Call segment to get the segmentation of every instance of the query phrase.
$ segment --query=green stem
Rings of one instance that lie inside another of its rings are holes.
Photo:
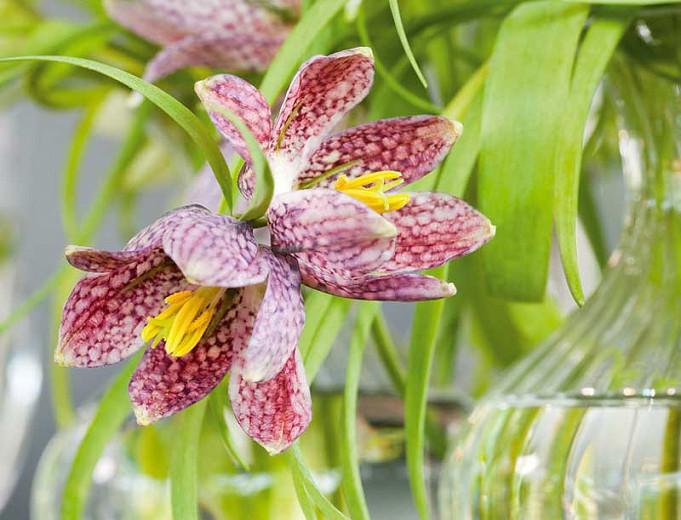
[[[69,239],[73,239],[77,232],[77,216],[76,212],[77,200],[77,188],[80,167],[87,143],[91,135],[95,120],[103,100],[103,97],[94,99],[85,108],[81,121],[77,124],[72,137],[63,174],[62,201],[62,218],[65,234]]]
[[[399,355],[398,351],[381,310],[379,310],[375,319],[372,324],[371,333],[379,355],[395,389],[401,398],[405,399],[406,389],[406,373]],[[446,449],[446,438],[445,433],[438,423],[437,419],[431,411],[427,411],[426,416],[426,434],[428,438],[429,447],[433,454],[439,457],[444,457]]]
[[[200,444],[199,439],[208,400],[204,399],[179,413],[175,420],[174,426],[175,434],[175,440],[172,452],[170,471],[171,499],[172,511],[174,520],[199,520],[198,503],[198,455]]]
[[[372,324],[371,330],[372,336],[380,358],[396,391],[402,396],[404,396],[406,384],[406,375],[395,344],[393,340],[382,312],[379,311],[375,319]]]
[[[341,445],[343,468],[343,486],[350,515],[353,520],[369,520],[369,513],[362,485],[359,464],[359,455],[357,445],[357,427],[356,420],[359,385],[364,351],[371,325],[380,307],[380,303],[372,302],[363,302],[358,305],[358,316],[350,346],[346,372],[346,382],[344,391],[343,412],[342,418],[343,432]]]
[[[128,382],[137,365],[141,356],[141,352],[131,358],[123,370],[119,372],[114,381],[104,394],[85,435],[79,446],[67,477],[62,498],[61,511],[61,520],[82,520],[88,492],[92,483],[92,474],[96,465],[109,442],[116,434],[123,423],[130,413],[130,406],[128,398]]]

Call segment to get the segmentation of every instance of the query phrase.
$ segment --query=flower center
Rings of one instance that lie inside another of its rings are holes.
[[[384,193],[404,183],[401,173],[394,171],[379,171],[377,172],[369,173],[350,180],[346,175],[340,175],[335,184],[335,189],[360,201],[378,213],[384,213],[397,210],[405,206],[410,202],[410,195],[404,193],[392,194]]]
[[[195,290],[187,290],[174,293],[165,298],[166,306],[159,314],[150,318],[140,334],[143,340],[148,342],[153,340],[152,348],[156,347],[161,340],[165,340],[165,349],[168,354],[175,357],[183,356],[190,352],[199,342],[208,328],[215,314],[217,308],[226,290],[222,288],[210,287],[201,287]]]

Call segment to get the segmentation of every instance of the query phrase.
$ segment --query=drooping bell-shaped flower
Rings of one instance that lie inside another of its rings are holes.
[[[367,299],[410,301],[452,296],[454,285],[416,273],[477,249],[493,235],[494,228],[484,216],[459,199],[440,193],[403,193],[395,189],[421,177],[437,166],[460,133],[460,125],[437,116],[418,116],[379,121],[327,136],[340,119],[368,93],[373,75],[373,60],[365,48],[314,58],[302,66],[289,89],[277,121],[273,126],[269,107],[255,87],[234,76],[217,76],[197,85],[197,91],[219,129],[249,164],[248,148],[233,125],[219,114],[221,106],[239,114],[264,149],[276,182],[276,194],[266,215],[271,241],[269,247],[256,243],[251,224],[215,214],[199,206],[188,206],[169,213],[134,237],[122,251],[109,252],[75,247],[66,249],[70,264],[90,273],[77,284],[65,305],[56,360],[63,365],[88,367],[115,363],[150,343],[130,383],[130,395],[138,420],[142,425],[179,411],[207,395],[231,369],[229,392],[235,416],[244,430],[273,454],[287,448],[305,429],[311,417],[309,388],[296,346],[304,320],[300,283],[340,296]],[[247,167],[239,180],[242,191],[248,198],[253,188],[253,175]]]
[[[240,71],[260,71],[265,69],[272,59],[291,28],[291,23],[299,14],[299,0],[266,0],[262,1],[240,0],[105,0],[104,4],[109,16],[138,35],[163,47],[148,65],[144,76],[146,80],[153,82],[184,67],[201,65]]]
[[[273,453],[286,448],[305,430],[311,416],[309,391],[296,346],[305,319],[298,267],[292,259],[274,253],[256,243],[250,226],[228,217],[216,215],[199,206],[187,206],[171,212],[140,232],[120,251],[105,251],[71,246],[65,253],[72,266],[90,273],[76,284],[64,308],[55,361],[63,366],[92,367],[113,364],[129,356],[148,343],[147,349],[129,385],[129,392],[138,423],[147,424],[183,409],[206,396],[231,369],[230,394],[233,408],[246,432]]]
[[[440,116],[413,116],[381,120],[332,134],[341,119],[369,93],[373,79],[374,67],[371,49],[357,48],[326,56],[317,56],[303,64],[290,85],[277,118],[273,123],[270,107],[257,89],[242,79],[229,75],[218,75],[198,83],[196,90],[217,128],[250,165],[250,158],[247,147],[235,126],[221,114],[221,108],[227,108],[241,117],[258,141],[268,159],[275,183],[275,194],[267,214],[273,252],[295,256],[305,285],[339,296],[364,299],[407,301],[447,297],[455,293],[454,285],[417,273],[474,251],[494,235],[494,228],[487,218],[458,198],[443,193],[408,193],[396,190],[417,180],[434,169],[447,153],[462,131],[461,124]],[[382,237],[348,245],[339,228],[352,229],[346,224],[369,216],[386,229]],[[240,189],[245,197],[251,197],[255,177],[248,167],[240,176]]]

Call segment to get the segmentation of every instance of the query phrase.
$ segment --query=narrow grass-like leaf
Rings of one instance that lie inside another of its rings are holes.
[[[150,107],[149,103],[145,103],[139,108],[119,153],[103,184],[83,221],[82,226],[72,241],[77,244],[88,244],[105,216],[107,210],[116,196],[121,179],[126,169],[134,158],[144,142],[144,131]],[[24,318],[46,298],[61,284],[64,278],[71,270],[70,266],[65,263],[40,287],[36,290],[20,305],[11,312],[0,324],[0,336],[5,333]]]
[[[295,465],[291,465],[291,471],[292,479],[299,505],[306,520],[317,520],[317,517],[314,505],[305,486],[301,472]]]
[[[326,315],[327,311],[333,300],[333,296],[328,294],[313,290],[309,290],[304,294],[305,310],[305,324],[298,343],[298,348],[304,361],[313,346],[314,338]]]
[[[101,106],[103,99],[94,99],[84,110],[82,119],[77,125],[71,140],[63,176],[62,201],[62,218],[64,230],[68,239],[73,241],[77,232],[77,216],[76,212],[77,200],[77,187],[80,167],[87,143],[91,135],[96,116]]]
[[[437,185],[437,191],[444,192],[459,197],[463,196],[474,169],[479,154],[481,142],[482,97],[482,91],[479,91],[479,95],[472,100],[472,104],[462,119],[464,126],[464,132],[442,165],[440,169]]]
[[[294,444],[290,449],[288,453],[290,464],[294,473],[299,473],[306,491],[308,495],[318,510],[322,512],[324,520],[348,520],[348,517],[336,508],[319,489],[315,482],[311,471],[305,462],[301,451],[298,445]]]
[[[138,92],[159,108],[175,121],[194,141],[204,154],[213,171],[231,210],[231,176],[223,155],[208,129],[189,109],[176,99],[156,86],[138,77],[116,68],[93,60],[63,56],[22,56],[20,57],[4,58],[0,59],[0,63],[7,63],[25,61],[40,61],[64,63],[94,71],[111,78]]]
[[[198,503],[198,454],[200,446],[200,435],[206,409],[207,401],[203,399],[178,414],[173,420],[174,434],[170,467],[171,501],[173,520],[199,520]]]
[[[255,191],[245,212],[238,217],[242,220],[256,220],[263,216],[267,210],[274,192],[274,181],[267,160],[259,143],[244,121],[234,112],[220,103],[208,101],[203,102],[208,111],[217,113],[231,122],[237,129],[241,135],[242,139],[246,142],[251,159],[251,166],[256,176]],[[197,90],[204,88],[203,83],[199,81],[196,85]],[[205,95],[203,99],[210,100],[211,96]]]
[[[425,427],[427,396],[431,370],[437,338],[437,333],[442,315],[444,299],[420,303],[415,311],[408,360],[408,367],[405,397],[405,431],[407,467],[416,508],[421,519],[425,520],[430,518],[428,507],[424,468],[425,464]],[[431,274],[445,280],[447,273],[447,265],[431,270]]]
[[[372,324],[371,331],[372,338],[384,367],[386,370],[396,392],[404,399],[406,391],[406,371],[399,356],[397,349],[381,311],[376,313],[376,318]],[[446,437],[442,429],[433,415],[426,412],[425,423],[425,430],[432,451],[444,457],[446,449]]]
[[[358,391],[364,351],[372,322],[380,308],[380,302],[362,302],[357,305],[358,314],[349,350],[343,401],[343,419],[341,445],[343,476],[343,489],[350,515],[353,520],[369,520],[369,513],[362,485],[359,464],[359,457],[357,445],[357,425],[356,420]]]
[[[224,413],[228,391],[226,381],[223,381],[213,390],[208,398],[208,405],[210,416],[223,444],[228,454],[235,464],[239,466],[245,471],[249,471],[249,465],[243,458],[234,442],[232,435],[226,422]]]
[[[621,16],[598,15],[592,22],[582,42],[576,62],[568,100],[564,105],[565,113],[558,137],[556,164],[555,193],[555,222],[562,263],[568,286],[573,297],[580,306],[585,302],[580,279],[576,245],[576,229],[578,210],[579,185],[583,148],[583,136],[593,96],[614,50],[629,22],[629,18]]]
[[[128,382],[134,371],[141,356],[141,352],[132,358],[116,377],[101,399],[96,412],[80,445],[71,466],[64,488],[61,509],[61,520],[81,520],[88,492],[92,482],[92,473],[107,445],[116,434],[123,423],[130,413],[131,408],[128,398]]]
[[[315,330],[308,332],[304,329],[303,333],[299,342],[308,380],[313,381],[317,373],[330,351],[346,319],[352,304],[350,300],[331,297],[331,301],[322,315]],[[309,312],[308,304],[305,310]],[[306,330],[309,325],[305,324]]]
[[[428,112],[435,113],[439,111],[439,108],[431,102],[413,93],[408,89],[403,86],[400,82],[384,64],[378,56],[374,53],[374,62],[376,71],[388,87],[391,90],[404,100],[415,107]],[[360,6],[356,22],[358,34],[362,45],[373,49],[373,47],[366,24],[366,17],[364,11],[364,7]]]
[[[278,52],[268,69],[259,89],[267,101],[272,104],[288,83],[296,68],[301,62],[308,48],[315,39],[344,6],[347,0],[318,0],[310,7],[305,12]]]
[[[413,69],[424,88],[427,88],[428,84],[420,68],[411,48],[405,31],[401,16],[398,0],[388,0],[396,31],[403,49]]]
[[[552,229],[556,135],[564,116],[564,107],[568,98],[571,73],[579,40],[589,9],[587,5],[538,1],[521,4],[505,20],[500,29],[490,61],[489,77],[486,83],[482,117],[482,137],[479,168],[479,207],[497,227],[496,238],[482,250],[487,283],[494,294],[513,299],[532,301],[543,299],[548,272],[548,263]]]
[[[424,436],[427,427],[434,451],[439,448],[438,436],[433,434],[434,428],[427,420],[427,394],[432,363],[437,342],[445,301],[419,302],[415,307],[410,346],[405,394],[405,416],[408,472],[414,500],[421,518],[428,518],[428,507],[426,497],[426,485],[423,464],[425,451]],[[463,118],[465,122],[464,133],[433,182],[433,189],[458,196],[462,196],[473,169],[480,145],[480,125],[483,88],[488,66],[482,66],[469,80],[445,109],[444,114],[453,119]],[[434,271],[437,276],[447,277],[449,266],[443,266]]]
[[[379,356],[388,375],[396,391],[402,396],[404,396],[406,385],[406,372],[403,367],[396,348],[393,342],[386,322],[382,312],[378,312],[376,318],[372,324],[372,334]]]

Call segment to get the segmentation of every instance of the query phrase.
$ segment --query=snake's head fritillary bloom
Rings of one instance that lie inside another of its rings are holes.
[[[161,46],[161,50],[148,65],[144,78],[153,82],[175,71],[188,66],[208,66],[240,71],[261,71],[267,67],[290,30],[300,11],[299,0],[266,0],[262,1],[240,0],[105,0],[105,6],[109,16],[138,35]]]
[[[439,116],[417,116],[377,121],[329,136],[344,115],[367,95],[374,75],[371,51],[361,48],[313,58],[302,66],[289,88],[277,120],[273,122],[268,104],[253,86],[237,77],[223,74],[199,83],[196,89],[218,129],[247,163],[239,182],[246,198],[254,190],[248,148],[233,124],[220,115],[227,108],[242,118],[265,152],[275,180],[275,196],[266,215],[270,239],[268,246],[257,244],[251,224],[215,214],[199,206],[188,206],[171,212],[135,236],[122,251],[111,252],[75,247],[66,249],[70,264],[90,273],[77,284],[65,305],[56,360],[63,365],[90,367],[118,362],[146,344],[150,345],[128,387],[138,421],[143,425],[180,410],[209,394],[231,368],[229,391],[235,417],[247,433],[274,454],[288,447],[305,429],[311,417],[309,390],[296,345],[305,319],[300,283],[339,296],[363,299],[410,301],[452,296],[454,285],[417,273],[474,251],[493,236],[494,228],[486,218],[460,199],[441,193],[412,193],[395,191],[429,173],[444,157],[461,132],[461,125]]]
[[[295,260],[272,252],[256,243],[251,226],[228,217],[217,215],[199,206],[188,206],[171,212],[140,232],[120,251],[105,251],[72,246],[65,251],[68,261],[75,267],[89,273],[77,283],[65,305],[55,359],[61,365],[75,367],[94,367],[116,363],[144,346],[149,345],[129,385],[130,398],[139,424],[147,424],[186,408],[211,392],[231,369],[230,395],[235,414],[248,434],[273,453],[285,449],[305,430],[311,416],[309,391],[296,347],[304,319],[304,309],[300,292],[300,274]]]
[[[456,293],[453,285],[418,273],[474,251],[494,236],[495,229],[487,218],[459,198],[440,193],[411,193],[398,190],[431,172],[446,155],[463,130],[462,125],[445,117],[425,115],[380,120],[333,134],[333,130],[350,110],[363,100],[371,88],[374,72],[373,56],[369,48],[356,48],[325,56],[316,56],[303,64],[291,83],[277,118],[273,120],[270,107],[258,90],[246,81],[232,75],[218,75],[198,83],[195,89],[217,128],[250,165],[249,149],[234,125],[220,114],[222,106],[239,115],[258,141],[268,159],[275,183],[275,194],[267,214],[273,251],[295,257],[300,267],[303,282],[309,286],[339,296],[363,299],[410,301],[447,297]],[[356,229],[368,223],[384,232],[361,243],[348,240]],[[252,196],[254,179],[252,171],[246,167],[238,181],[244,197]]]

